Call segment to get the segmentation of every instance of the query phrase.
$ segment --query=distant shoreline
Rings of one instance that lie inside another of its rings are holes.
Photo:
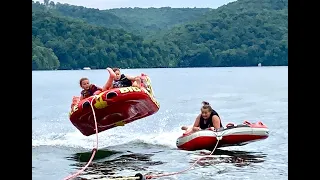
[[[119,68],[124,70],[137,69],[180,69],[203,68],[255,68],[278,67],[288,67],[288,65],[280,65],[276,66],[260,66],[262,67],[256,66],[230,66],[214,67],[164,67],[148,68]],[[101,70],[105,70],[105,68],[103,69],[93,69],[89,70],[77,69],[65,69],[49,70],[31,70],[34,71],[72,71],[86,71]]]

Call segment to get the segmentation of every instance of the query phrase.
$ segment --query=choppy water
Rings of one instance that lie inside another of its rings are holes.
[[[176,138],[183,132],[179,129],[183,125],[191,125],[198,113],[203,100],[209,101],[220,115],[224,124],[231,122],[238,124],[246,120],[255,122],[261,120],[270,128],[270,137],[266,140],[239,147],[228,147],[214,152],[215,156],[198,163],[195,169],[182,174],[158,179],[177,179],[182,180],[205,179],[250,179],[255,180],[288,179],[288,67],[254,67],[252,68],[201,68],[179,69],[139,69],[123,70],[125,74],[135,75],[143,72],[150,75],[157,98],[162,106],[157,114],[134,122],[122,127],[116,128],[100,133],[99,150],[93,164],[82,177],[92,178],[96,175],[113,176],[132,176],[138,173],[146,174],[147,173],[156,174],[183,170],[189,166],[205,153],[210,153],[204,150],[191,152],[178,150],[175,145]],[[89,77],[92,82],[102,86],[108,76],[107,70],[93,70],[91,71],[41,71],[33,72],[32,91],[32,111],[33,115],[32,144],[33,151],[32,174],[34,180],[59,180],[74,172],[85,165],[89,158],[95,137],[85,137],[68,121],[68,112],[72,96],[78,95],[81,90],[78,84],[79,79],[84,76]]]

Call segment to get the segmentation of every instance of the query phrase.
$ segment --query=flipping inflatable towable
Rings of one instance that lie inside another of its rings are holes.
[[[97,122],[98,128],[98,133],[118,126],[123,126],[126,124],[134,121],[151,115],[155,113],[159,110],[160,106],[157,100],[155,99],[152,87],[150,78],[145,74],[141,74],[141,88],[133,87],[128,87],[116,88],[105,91],[98,94],[82,100],[77,104],[73,106],[69,114],[70,120],[75,127],[85,136],[89,136],[95,133],[95,126],[94,115],[92,110],[92,106],[93,107]]]

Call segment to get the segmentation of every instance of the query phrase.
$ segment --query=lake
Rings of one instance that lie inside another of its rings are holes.
[[[243,146],[227,147],[216,150],[213,158],[202,160],[194,169],[178,175],[165,177],[160,179],[177,179],[181,180],[212,179],[255,180],[288,179],[288,67],[234,67],[230,68],[192,68],[170,69],[123,69],[122,73],[130,75],[137,75],[142,72],[148,74],[151,78],[156,97],[161,106],[158,113],[135,122],[99,133],[99,151],[94,162],[94,167],[89,167],[81,176],[88,179],[92,179],[96,176],[133,176],[137,173],[148,173],[155,174],[179,171],[188,167],[205,153],[211,153],[205,150],[191,152],[178,150],[175,145],[176,140],[183,132],[179,129],[183,125],[192,125],[200,110],[202,100],[208,101],[219,114],[224,125],[230,122],[239,124],[246,120],[253,122],[261,121],[269,127],[270,131],[268,139]],[[89,159],[95,140],[95,136],[85,137],[69,122],[68,115],[72,96],[80,94],[79,79],[83,77],[88,77],[92,83],[102,86],[110,75],[106,70],[75,70],[71,71],[32,71],[32,175],[34,180],[57,180],[62,179],[84,166]]]

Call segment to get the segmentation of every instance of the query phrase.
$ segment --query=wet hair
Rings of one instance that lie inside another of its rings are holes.
[[[84,77],[85,78],[81,78],[79,82],[81,88],[82,85],[82,82],[85,80],[90,80],[88,78]]]
[[[213,110],[209,102],[203,101],[202,104],[201,110],[206,109],[207,109],[211,112],[213,112]]]
[[[119,71],[121,70],[118,68],[112,68],[112,69],[114,72]]]

